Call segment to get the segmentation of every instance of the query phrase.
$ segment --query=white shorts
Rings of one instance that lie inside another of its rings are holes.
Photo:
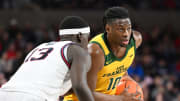
[[[0,101],[48,101],[45,99],[43,99],[37,96],[31,95],[27,93],[19,92],[4,91],[0,90]]]

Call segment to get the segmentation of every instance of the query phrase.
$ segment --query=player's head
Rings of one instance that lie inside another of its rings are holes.
[[[103,19],[104,26],[105,30],[108,34],[107,33],[108,38],[110,38],[115,43],[120,45],[124,47],[128,45],[131,34],[131,22],[129,17],[128,10],[122,7],[114,7],[107,9],[105,12]]]
[[[88,42],[88,38],[90,33],[90,28],[87,22],[82,18],[78,16],[68,16],[64,18],[60,24],[59,34],[61,38],[62,41],[67,40],[76,42],[81,44],[85,46],[87,46]]]

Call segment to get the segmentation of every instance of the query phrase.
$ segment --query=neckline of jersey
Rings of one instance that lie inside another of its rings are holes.
[[[110,47],[109,43],[107,39],[107,33],[105,33],[107,32],[103,33],[102,38],[103,38],[106,45],[110,53],[113,57],[114,58],[119,61],[123,60],[127,55],[129,48],[129,43],[126,47],[126,51],[124,56],[120,58],[116,57]]]

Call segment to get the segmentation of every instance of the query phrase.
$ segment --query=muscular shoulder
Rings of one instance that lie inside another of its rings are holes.
[[[88,57],[88,52],[84,49],[78,45],[73,45],[75,44],[71,45],[70,45],[68,49],[69,50],[73,53],[71,54],[83,56],[85,56],[87,55]],[[76,54],[74,54],[74,53],[75,53]]]
[[[88,43],[88,51],[91,56],[93,62],[92,63],[92,64],[96,64],[99,65],[99,69],[101,69],[102,68],[104,64],[104,59],[105,61],[104,57],[104,53],[102,49],[101,50],[100,46],[94,43],[90,43],[89,45]]]
[[[141,45],[142,41],[142,37],[141,33],[135,30],[133,30],[133,36],[136,42],[136,48],[137,48]]]
[[[90,43],[89,45],[88,43],[88,52],[92,55],[103,57],[104,57],[104,55],[103,51],[100,47],[100,46],[94,43]]]
[[[79,59],[84,60],[82,59],[86,60],[90,58],[90,56],[88,52],[84,49],[81,47],[77,45],[70,45],[68,48],[68,59],[70,59],[72,61],[73,58]]]

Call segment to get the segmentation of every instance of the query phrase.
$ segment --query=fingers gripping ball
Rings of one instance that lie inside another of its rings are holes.
[[[140,85],[135,82],[131,80],[121,80],[117,86],[116,91],[116,95],[120,95],[125,89],[125,88],[129,89],[127,91],[130,93],[136,93],[138,91],[140,94],[139,93],[136,97],[140,98],[139,97],[143,100],[143,93],[142,88],[139,86]]]

